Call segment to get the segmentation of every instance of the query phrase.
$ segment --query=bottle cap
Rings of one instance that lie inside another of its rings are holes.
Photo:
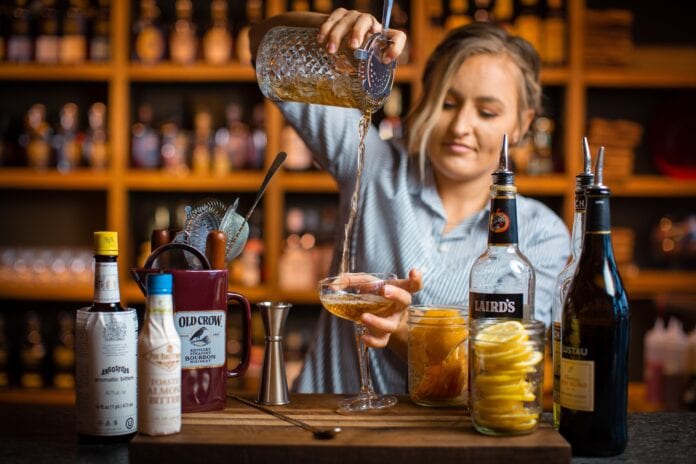
[[[94,233],[94,251],[95,255],[110,256],[118,256],[118,247],[117,232],[113,231],[99,231]]]
[[[147,274],[147,291],[148,295],[155,294],[171,294],[173,285],[172,274],[158,273]]]

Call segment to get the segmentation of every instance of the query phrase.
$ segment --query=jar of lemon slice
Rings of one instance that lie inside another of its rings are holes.
[[[477,319],[471,323],[471,367],[472,396],[470,404],[473,424],[479,432],[489,435],[507,435],[531,433],[537,428],[542,410],[542,396],[545,336],[545,325],[539,321],[529,321],[490,319]]]
[[[466,405],[468,400],[468,341],[467,308],[462,306],[413,305],[409,308],[408,319],[409,330],[408,339],[408,370],[409,392],[412,401],[419,405],[435,407]]]

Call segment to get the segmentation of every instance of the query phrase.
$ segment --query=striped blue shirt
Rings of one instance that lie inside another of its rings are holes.
[[[366,138],[365,162],[361,182],[358,211],[351,242],[351,270],[369,272],[393,272],[404,278],[410,269],[417,268],[423,272],[423,289],[414,295],[414,304],[468,304],[468,284],[470,267],[486,248],[488,233],[488,207],[469,217],[445,234],[446,215],[428,163],[423,181],[419,172],[417,158],[408,155],[401,144],[381,140],[375,128],[371,126]],[[288,121],[298,132],[315,155],[316,161],[338,181],[340,199],[339,224],[346,224],[357,172],[358,125],[360,113],[356,110],[335,107],[280,102],[279,107]],[[535,317],[549,324],[555,278],[568,260],[569,236],[565,224],[555,213],[538,201],[518,195],[517,207],[520,249],[530,259],[536,272]],[[356,393],[360,389],[353,323],[321,311],[315,336],[306,355],[302,371],[292,388],[299,392]],[[380,393],[407,393],[407,366],[405,360],[388,349],[370,349],[369,354],[374,389]],[[337,272],[341,256],[340,244],[335,250],[331,268],[332,275]],[[336,244],[342,243],[343,227],[336,227]]]

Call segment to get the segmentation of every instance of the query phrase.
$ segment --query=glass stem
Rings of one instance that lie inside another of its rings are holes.
[[[369,364],[368,349],[363,342],[362,337],[367,331],[366,327],[360,323],[355,323],[355,330],[356,344],[358,352],[358,359],[359,363],[361,387],[360,392],[360,396],[365,396],[372,397],[376,395],[373,389],[370,375]]]

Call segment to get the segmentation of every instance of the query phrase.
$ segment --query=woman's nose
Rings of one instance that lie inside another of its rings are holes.
[[[457,113],[453,120],[451,124],[451,129],[454,135],[464,135],[471,131],[473,127],[474,121],[474,114],[470,109],[466,107],[462,107]]]

